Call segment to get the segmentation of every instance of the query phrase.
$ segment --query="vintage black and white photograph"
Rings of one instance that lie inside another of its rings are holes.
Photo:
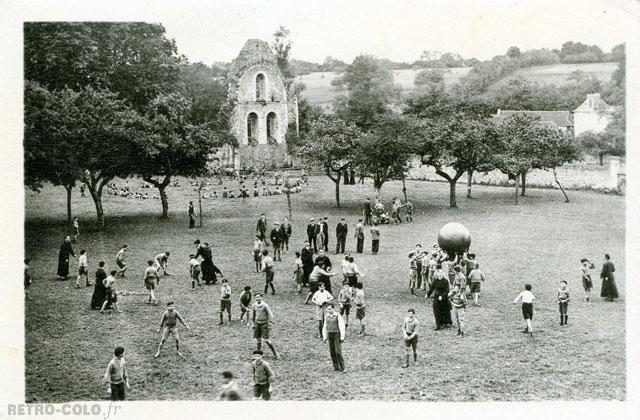
[[[625,402],[629,367],[637,365],[637,354],[627,354],[627,298],[633,291],[625,259],[627,172],[627,109],[638,97],[627,97],[627,58],[638,19],[637,1],[330,1],[167,2],[97,15],[84,3],[79,14],[29,12],[20,18],[21,137],[14,139],[23,160],[15,163],[24,200],[23,236],[25,248],[12,264],[24,266],[24,356],[24,402],[181,400],[216,403],[228,400],[433,402]]]

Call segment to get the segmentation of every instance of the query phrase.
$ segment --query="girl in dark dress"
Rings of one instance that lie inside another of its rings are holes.
[[[434,276],[433,280],[429,287],[427,297],[430,297],[433,293],[433,309],[436,326],[436,331],[444,327],[444,326],[452,324],[451,314],[448,297],[449,289],[449,280],[443,275]],[[439,264],[435,267],[441,270],[442,266]]]
[[[613,302],[614,299],[619,297],[619,296],[613,273],[615,272],[615,266],[610,260],[609,254],[605,254],[605,259],[600,276],[602,281],[601,296],[606,299],[604,300]]]
[[[106,273],[104,269],[105,261],[99,261],[99,267],[95,274],[95,286],[90,305],[91,309],[100,309],[102,305],[106,298],[106,289],[102,281],[107,277]]]
[[[73,250],[71,245],[69,236],[65,236],[64,241],[60,246],[58,263],[57,274],[61,280],[66,280],[69,275],[69,258],[71,254],[75,258],[76,256]]]

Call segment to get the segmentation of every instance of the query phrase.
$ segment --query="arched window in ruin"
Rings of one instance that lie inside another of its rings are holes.
[[[264,74],[260,73],[256,76],[256,101],[265,100],[266,100],[266,82]]]
[[[270,112],[267,116],[267,137],[268,141],[273,142],[277,142],[278,130],[277,120],[277,116],[274,112]]]
[[[248,115],[247,120],[247,144],[257,143],[258,139],[258,115],[253,112]]]

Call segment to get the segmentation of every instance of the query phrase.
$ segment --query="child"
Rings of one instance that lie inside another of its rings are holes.
[[[457,335],[464,339],[464,323],[466,300],[466,296],[464,286],[458,283],[454,283],[453,290],[449,292],[448,297],[450,302],[453,309],[453,314],[456,321],[458,325],[458,330]]]
[[[482,272],[480,271],[478,263],[474,263],[474,268],[467,277],[470,283],[470,290],[473,295],[474,302],[474,306],[479,306],[478,299],[479,301],[479,296],[481,289],[481,283],[485,280]]]
[[[253,251],[253,259],[255,264],[255,268],[256,272],[260,272],[261,262],[261,254],[263,245],[263,241],[259,235],[256,235],[256,239],[254,240]]]
[[[377,222],[374,221],[372,226],[370,230],[372,243],[372,254],[376,256],[379,250],[380,235],[380,231],[378,227]]]
[[[242,321],[246,313],[247,318],[246,320],[246,324],[248,327],[250,322],[249,319],[249,314],[250,310],[249,307],[252,301],[252,297],[251,286],[245,286],[243,290],[240,295],[240,307],[241,311],[240,320]]]
[[[333,300],[333,296],[329,292],[325,290],[325,286],[324,283],[319,283],[319,288],[313,295],[311,300],[316,306],[316,318],[318,322],[318,327],[319,333],[318,338],[322,338],[323,334],[324,318],[325,313],[324,313],[326,305]]]
[[[466,275],[462,273],[462,268],[460,265],[456,265],[455,267],[454,265],[454,281],[453,285],[455,286],[457,284],[462,292],[464,293],[466,290]]]
[[[328,340],[329,346],[330,354],[335,371],[346,372],[341,350],[341,343],[344,342],[346,329],[344,321],[341,315],[334,311],[334,305],[330,302],[327,306],[323,324],[322,337],[325,344]]]
[[[525,329],[521,331],[524,333],[529,333],[532,338],[533,336],[532,322],[533,312],[533,302],[535,299],[535,297],[531,291],[533,287],[529,284],[525,284],[525,290],[520,293],[514,300],[513,303],[517,303],[521,298],[522,302],[522,311],[523,317],[525,321]]]
[[[356,286],[356,290],[355,297],[354,301],[356,305],[356,317],[359,321],[361,329],[358,335],[363,337],[365,334],[365,306],[363,286],[362,282],[357,282]]]
[[[581,275],[582,283],[585,293],[585,301],[588,302],[590,301],[590,295],[593,285],[591,274],[591,270],[595,268],[595,264],[591,262],[586,258],[582,258],[581,261],[582,264],[581,269]]]
[[[167,309],[164,313],[162,318],[160,328],[156,331],[159,333],[162,329],[162,337],[157,352],[154,356],[154,358],[158,358],[163,345],[169,335],[174,337],[176,345],[176,352],[180,357],[184,357],[180,351],[179,342],[179,335],[177,327],[177,320],[188,330],[190,329],[179,314],[174,307],[174,301],[167,302]]]
[[[351,304],[354,298],[353,293],[353,289],[346,280],[343,280],[343,287],[340,291],[339,294],[340,316],[344,316],[345,322],[345,327],[348,327],[348,321],[350,312]]]
[[[407,199],[406,202],[403,207],[405,207],[406,217],[406,221],[407,223],[411,223],[413,221],[412,214],[413,210],[413,206],[411,202]]]
[[[155,256],[154,261],[154,266],[158,272],[159,274],[159,270],[162,269],[163,271],[163,275],[166,276],[170,276],[172,275],[167,272],[168,263],[168,259],[170,255],[170,251],[166,251]]]
[[[401,367],[405,368],[409,368],[410,354],[410,349],[413,350],[414,365],[418,365],[417,358],[418,328],[419,323],[415,316],[415,310],[412,308],[407,311],[407,316],[404,320],[402,328],[404,338],[404,342],[405,364]]]
[[[271,287],[272,293],[270,294],[275,295],[275,289],[273,285],[274,275],[274,267],[273,269],[274,264],[273,260],[268,254],[268,250],[262,250],[262,271],[265,272],[265,284],[264,291],[265,295],[268,291],[268,288]]]
[[[240,389],[235,380],[233,374],[229,371],[224,371],[222,374],[223,380],[222,391],[220,397],[221,400],[234,401],[242,400],[243,399],[240,392]]]
[[[277,353],[269,338],[270,329],[273,319],[273,315],[267,303],[262,301],[262,296],[258,292],[255,297],[255,302],[252,306],[252,316],[253,328],[258,350],[261,350],[263,338],[273,353],[274,359],[278,358]]]
[[[27,300],[32,300],[28,291],[28,289],[30,286],[32,282],[31,276],[29,270],[30,259],[28,258],[24,260],[24,282],[25,296]]]
[[[223,312],[226,310],[228,314],[228,320],[231,324],[231,289],[226,278],[223,278],[221,286],[221,299],[220,310],[219,315],[220,321],[217,325],[223,325]]]
[[[125,360],[124,360],[123,355],[125,350],[124,347],[119,346],[114,349],[114,357],[108,364],[104,377],[105,381],[110,383],[109,390],[112,401],[123,400],[125,399],[125,385],[128,390],[130,388],[128,378]]]
[[[154,305],[157,305],[157,301],[154,293],[156,282],[160,280],[156,269],[154,265],[154,260],[147,260],[148,266],[145,270],[143,280],[146,288],[149,292],[149,299],[147,304],[151,304],[153,302]]]
[[[81,249],[79,257],[79,272],[76,283],[75,287],[80,288],[80,280],[84,275],[85,279],[85,287],[91,286],[88,279],[88,265],[86,251],[85,249]]]
[[[116,275],[120,274],[122,278],[126,277],[125,274],[128,267],[127,266],[124,260],[126,255],[126,251],[128,250],[128,245],[125,244],[118,252],[116,256],[116,263],[119,268]]]
[[[79,220],[77,216],[73,218],[74,237],[73,241],[75,244],[80,233],[79,232]]]
[[[566,281],[562,280],[560,283],[560,287],[557,293],[556,301],[559,305],[560,317],[560,325],[567,325],[568,317],[567,313],[568,305],[570,299]]]
[[[197,281],[198,286],[201,286],[200,278],[201,268],[200,262],[196,259],[194,254],[190,254],[189,257],[190,258],[189,267],[190,276],[191,278],[192,290],[194,290]]]
[[[263,353],[261,350],[254,350],[253,355],[252,370],[254,382],[254,399],[258,400],[261,396],[265,400],[269,400],[271,395],[271,384],[274,375],[268,363],[262,359]]]
[[[301,294],[302,290],[303,276],[303,266],[300,252],[295,252],[294,267],[294,276],[295,282],[297,286],[297,294]]]
[[[109,275],[103,281],[105,289],[105,299],[99,312],[104,313],[105,308],[108,306],[113,306],[118,312],[122,312],[119,308],[117,302],[117,296],[115,288],[115,277],[117,273],[117,270],[112,270]]]

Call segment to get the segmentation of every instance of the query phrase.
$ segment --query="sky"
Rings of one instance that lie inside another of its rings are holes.
[[[489,59],[506,51],[512,44],[523,50],[535,48],[560,48],[562,43],[569,40],[598,45],[605,51],[625,40],[632,25],[638,25],[638,2],[618,0],[589,1],[585,0],[475,0],[386,0],[382,1],[348,0],[260,0],[210,1],[198,0],[168,1],[117,0],[108,2],[28,2],[20,8],[24,20],[139,20],[162,23],[166,29],[168,37],[175,39],[180,53],[188,57],[189,61],[210,64],[216,61],[232,61],[248,38],[271,39],[275,30],[282,24],[290,30],[293,43],[292,58],[322,63],[328,55],[349,62],[357,55],[365,53],[397,61],[411,62],[419,58],[423,50],[458,53],[467,58]]]

